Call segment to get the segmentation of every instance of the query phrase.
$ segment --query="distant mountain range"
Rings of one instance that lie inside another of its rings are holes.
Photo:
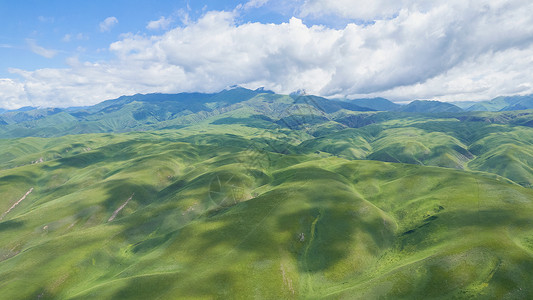
[[[372,109],[378,111],[393,111],[398,110],[403,106],[398,104],[397,104],[387,99],[378,97],[379,98],[364,98],[352,100],[349,101],[360,106]]]
[[[74,113],[89,114],[107,108],[111,110],[121,105],[125,105],[135,101],[139,102],[150,103],[164,109],[170,109],[169,112],[180,112],[188,110],[192,112],[206,111],[248,100],[260,94],[266,94],[277,95],[273,92],[262,88],[253,90],[235,86],[217,93],[194,93],[162,94],[158,93],[148,94],[138,94],[131,96],[122,96],[116,99],[107,100],[93,106],[85,107],[71,107],[63,109],[40,108],[28,106],[14,110],[0,109],[0,115],[4,115],[3,119],[8,123],[18,122],[36,119],[63,111],[68,111]],[[379,97],[373,98],[364,98],[345,100],[334,99],[330,100],[325,98],[306,94],[302,90],[289,95],[293,98],[305,96],[310,97],[329,107],[333,107],[355,111],[394,111],[428,113],[471,111],[509,111],[533,109],[533,95],[519,96],[502,96],[486,101],[463,101],[450,103],[432,100],[415,100],[406,105],[397,104],[387,99]],[[142,113],[138,114],[140,118]]]
[[[393,102],[387,99],[383,98],[365,98],[361,99],[348,100],[350,103],[354,103],[359,106],[371,109],[377,111],[392,111],[405,112],[428,113],[457,112],[465,111],[463,109],[453,104],[445,102],[425,100],[416,100],[406,105],[400,105]]]
[[[452,104],[444,102],[435,101],[419,100],[415,100],[407,105],[403,106],[398,109],[400,111],[407,112],[430,113],[453,112],[460,112],[464,110]]]
[[[349,112],[384,112],[433,114],[446,113],[457,114],[472,111],[507,111],[533,108],[533,96],[499,97],[490,101],[471,103],[466,102],[458,103],[461,107],[450,103],[436,101],[416,100],[406,105],[400,105],[384,98],[369,98],[349,100],[328,99],[303,93],[296,93],[289,95],[282,95],[263,89],[252,90],[239,87],[235,87],[216,93],[138,94],[105,101],[90,107],[44,108],[24,107],[13,111],[0,110],[0,136],[6,138],[11,137],[40,136],[44,137],[71,134],[107,132],[119,132],[179,128],[190,125],[215,116],[230,113],[240,115],[258,115],[282,122],[290,115],[294,122],[296,116],[314,115],[321,116],[313,121],[326,120],[333,120],[337,123],[333,126],[364,126],[376,121],[363,115],[354,114]],[[294,125],[286,124],[290,129]]]
[[[406,105],[400,105],[384,98],[369,98],[348,100],[360,106],[380,111],[399,111],[410,112],[431,113],[450,112],[473,111],[487,111],[491,112],[533,109],[533,95],[527,95],[525,96],[516,96],[498,97],[488,101],[472,101],[452,102],[454,103],[436,101],[420,100],[416,100]]]
[[[490,101],[474,102],[469,106],[464,109],[470,111],[509,111],[531,109],[533,108],[533,95],[528,95],[526,96],[518,96],[498,97]]]

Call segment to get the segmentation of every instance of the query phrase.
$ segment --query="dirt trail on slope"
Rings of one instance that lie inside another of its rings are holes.
[[[15,203],[5,212],[0,216],[0,221],[12,210],[21,202],[32,192],[34,188],[32,187],[24,196]]]
[[[108,220],[108,222],[110,222],[114,220],[117,215],[128,203],[133,197],[134,196],[134,192],[121,206],[114,211],[112,215]]]

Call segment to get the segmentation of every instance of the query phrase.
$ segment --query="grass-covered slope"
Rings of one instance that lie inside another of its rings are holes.
[[[261,93],[245,101],[207,112],[203,111],[149,124],[139,125],[131,114],[124,113],[125,108],[142,105],[132,99],[118,111],[109,113],[111,117],[96,121],[77,123],[66,132],[73,134],[96,131],[111,131],[131,123],[131,130],[176,129],[203,131],[214,130],[225,134],[231,126],[237,125],[251,132],[266,132],[270,140],[265,143],[273,152],[333,155],[348,159],[373,160],[443,167],[495,173],[527,187],[532,187],[533,169],[533,156],[531,150],[533,146],[533,115],[531,111],[506,112],[437,113],[429,114],[390,112],[361,112],[348,110],[341,105],[322,98],[281,96],[269,93]],[[65,156],[68,151],[72,151],[68,155],[103,145],[95,140],[85,144],[76,144],[72,150],[58,148],[44,139],[28,138],[19,140],[15,143],[4,139],[0,141],[0,168],[19,166]],[[64,128],[53,124],[51,118],[67,117],[62,112],[27,125],[29,131],[47,133],[54,132],[61,136]],[[280,139],[291,147],[278,147]],[[23,127],[10,132],[26,132]],[[13,148],[16,143],[22,144]],[[35,151],[27,155],[29,150]]]
[[[446,118],[429,118],[421,116],[378,122],[358,128],[349,128],[326,133],[303,141],[298,147],[300,151],[307,153],[318,152],[323,152],[348,159],[366,159],[393,162],[435,166],[468,170],[489,172],[503,176],[517,183],[527,187],[533,187],[533,128],[522,126],[492,124],[485,122],[471,121]]]
[[[128,298],[146,299],[165,298],[380,298],[533,298],[533,221],[533,191],[493,174],[407,164],[344,159],[301,150],[298,145],[305,136],[288,131],[256,128],[244,125],[212,124],[183,129],[141,133],[82,135],[48,139],[4,140],[4,145],[11,144],[9,152],[30,158],[51,155],[41,162],[19,166],[18,158],[3,158],[0,173],[0,299],[54,298],[85,299]],[[358,136],[355,130],[342,132],[356,144],[372,138],[384,142],[384,131],[362,132]],[[465,140],[429,134],[421,146],[431,143],[466,147]],[[393,130],[388,136],[409,135],[413,128],[402,133]],[[380,144],[361,146],[362,155]],[[479,149],[490,142],[490,137],[477,143]]]

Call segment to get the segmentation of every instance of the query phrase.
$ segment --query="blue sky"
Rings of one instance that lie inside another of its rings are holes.
[[[16,1],[0,0],[0,107],[89,105],[125,94],[160,92],[172,93],[189,91],[212,92],[237,84],[252,88],[263,86],[281,93],[302,89],[321,96],[350,98],[383,96],[393,100],[436,99],[444,101],[483,100],[498,96],[533,93],[533,20],[529,12],[533,11],[533,2],[521,0],[374,0],[337,0],[149,1],[130,0],[98,1]]]
[[[10,76],[9,68],[16,68],[28,70],[51,67],[67,67],[65,61],[69,56],[78,55],[80,59],[93,60],[110,59],[107,49],[111,43],[118,40],[121,34],[129,32],[151,34],[155,32],[146,28],[148,22],[158,19],[162,16],[175,16],[173,26],[180,25],[179,15],[188,14],[190,18],[197,18],[209,10],[233,10],[241,1],[170,1],[166,0],[156,1],[123,0],[103,1],[78,1],[52,0],[48,1],[26,0],[20,1],[0,0],[0,23],[2,30],[0,34],[0,65],[0,76]],[[48,58],[33,52],[27,40],[33,40],[37,46],[53,50],[57,52],[53,57]],[[243,16],[246,20],[259,19],[272,21],[280,21],[283,17],[276,14],[266,14],[259,13]],[[99,24],[109,17],[114,17],[119,21],[107,31],[101,32]]]

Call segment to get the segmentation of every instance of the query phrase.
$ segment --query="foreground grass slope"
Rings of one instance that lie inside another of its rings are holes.
[[[533,191],[493,172],[489,151],[501,151],[528,166],[525,133],[506,127],[501,132],[491,127],[485,134],[473,138],[459,131],[452,136],[446,127],[428,133],[429,123],[415,120],[403,130],[390,123],[361,129],[348,129],[339,133],[337,149],[303,147],[301,143],[315,139],[309,130],[299,131],[267,126],[215,124],[155,132],[66,136],[61,138],[3,140],[2,152],[13,154],[0,159],[0,241],[0,298],[5,299],[206,298],[400,298],[533,298],[533,264]],[[412,149],[405,157],[418,157],[416,153],[438,153],[438,144],[459,154],[450,160],[469,167],[464,170],[399,163],[347,159],[364,158],[373,153],[404,153],[393,147]],[[411,148],[387,139],[414,133],[423,140],[407,139],[405,143],[414,143]],[[505,146],[504,140],[510,145],[523,146],[519,152],[485,148],[493,142]],[[347,140],[358,146],[349,157],[343,145]],[[484,155],[488,156],[480,166],[475,165]],[[464,149],[476,156],[469,159]]]

